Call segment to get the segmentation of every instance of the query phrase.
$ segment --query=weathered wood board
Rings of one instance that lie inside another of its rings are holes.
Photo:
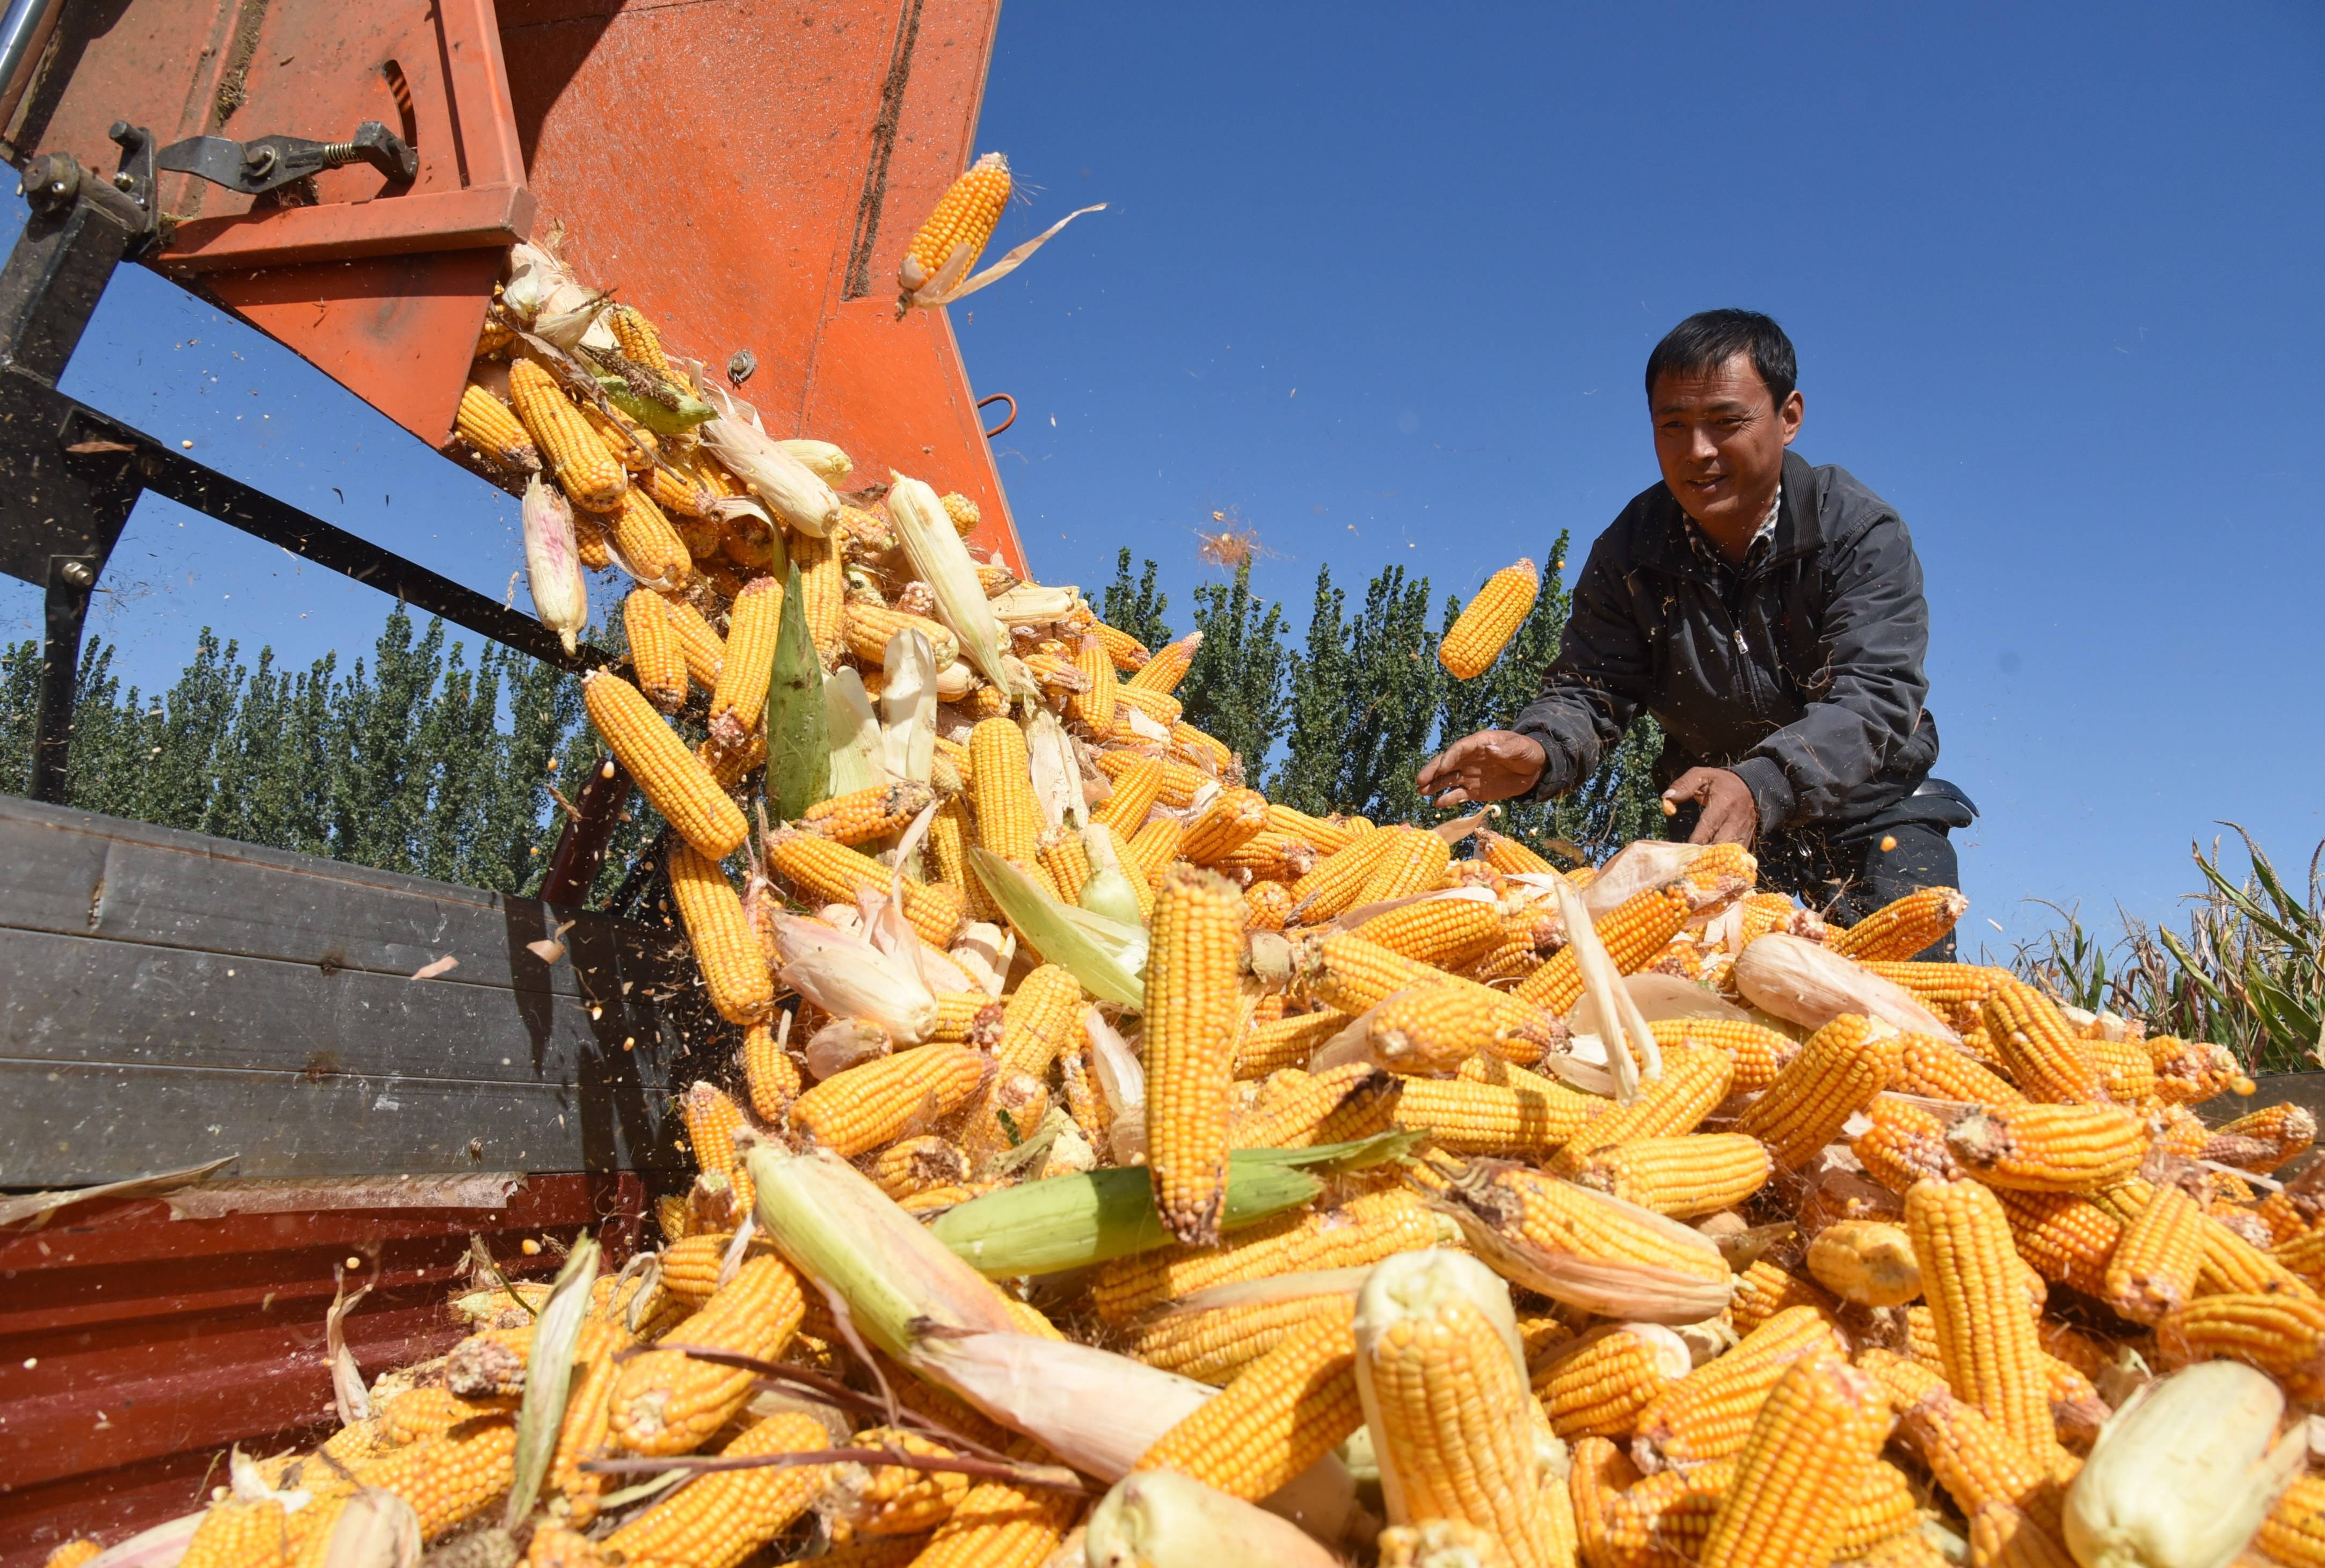
[[[681,1168],[670,1090],[715,1070],[708,1032],[691,1047],[674,1020],[691,977],[666,934],[588,913],[0,796],[0,1187],[60,1186],[116,1180],[237,1154],[226,1176],[259,1177]],[[545,962],[527,943],[560,941],[564,954]],[[448,956],[459,966],[423,980],[413,972]]]

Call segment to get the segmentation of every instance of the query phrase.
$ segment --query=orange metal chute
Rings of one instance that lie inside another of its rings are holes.
[[[360,165],[318,176],[310,206],[267,206],[184,176],[164,176],[161,199],[181,224],[153,264],[227,305],[434,446],[447,439],[470,353],[508,243],[559,225],[576,269],[660,321],[668,343],[720,372],[734,351],[751,349],[759,367],[744,390],[774,431],[833,440],[857,458],[863,482],[897,469],[970,496],[987,519],[975,542],[1026,568],[959,352],[941,311],[894,320],[894,274],[913,230],[968,159],[999,0],[838,0],[785,6],[746,0],[128,0],[110,7],[66,6],[41,72],[5,131],[12,156],[58,148],[109,169],[113,120],[148,124],[163,144],[197,134],[342,137],[366,118],[399,129],[420,153],[419,180],[399,190]]]

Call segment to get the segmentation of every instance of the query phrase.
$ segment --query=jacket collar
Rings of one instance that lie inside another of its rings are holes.
[[[1660,482],[1648,492],[1635,556],[1641,564],[1669,573],[1705,577],[1708,570],[1687,534],[1693,525],[1665,483]],[[1765,562],[1772,564],[1819,551],[1824,542],[1816,502],[1813,469],[1797,453],[1787,450],[1783,460],[1779,516]]]

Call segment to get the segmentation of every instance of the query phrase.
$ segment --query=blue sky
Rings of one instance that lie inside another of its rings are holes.
[[[1263,537],[1256,582],[1302,623],[1318,565],[1355,586],[1392,561],[1459,593],[1570,528],[1580,549],[1653,474],[1638,374],[1654,338],[1690,310],[1738,303],[1776,314],[1801,348],[1809,459],[1843,464],[1901,508],[1929,574],[1941,766],[1987,812],[1960,840],[1973,918],[2025,936],[2048,922],[2038,898],[2162,917],[2195,881],[2187,845],[2233,818],[2292,863],[2325,835],[2313,674],[2325,663],[2319,507],[2302,479],[2324,456],[2307,396],[2325,340],[2315,282],[2325,159],[2325,14],[2308,5],[1621,7],[1187,5],[1161,9],[1013,0],[1005,7],[977,146],[1006,151],[1032,202],[1011,210],[996,249],[1087,201],[1107,200],[1014,275],[953,311],[974,382],[1020,399],[1022,417],[996,450],[1037,574],[1096,586],[1123,542],[1160,561],[1178,611],[1204,574],[1193,530],[1226,509]],[[498,596],[521,561],[512,502],[440,460],[283,351],[145,274],[119,279],[67,385],[218,465]],[[136,516],[107,581],[124,591],[97,624],[142,680],[173,674],[203,623],[298,659],[367,646],[381,612],[376,596],[157,501]],[[0,636],[27,635],[37,600],[14,584],[0,591]]]

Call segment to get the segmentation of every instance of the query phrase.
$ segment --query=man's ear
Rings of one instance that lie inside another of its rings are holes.
[[[1796,439],[1804,419],[1804,397],[1796,387],[1788,395],[1778,414],[1784,444],[1789,447]]]

